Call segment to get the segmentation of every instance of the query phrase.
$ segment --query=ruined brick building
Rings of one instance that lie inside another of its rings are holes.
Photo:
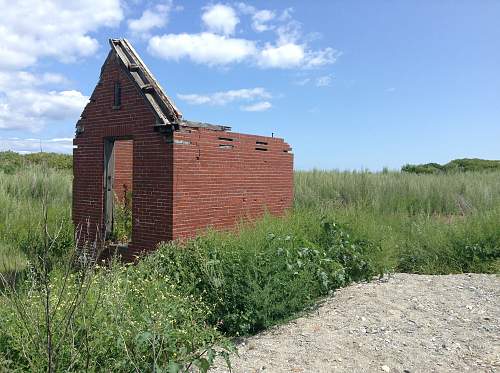
[[[181,113],[165,93],[128,41],[123,39],[111,39],[111,49],[102,67],[98,83],[76,126],[74,149],[73,218],[75,226],[88,226],[91,237],[99,232],[111,239],[115,224],[115,205],[127,192],[131,192],[132,230],[130,241],[119,246],[125,259],[131,259],[144,250],[152,250],[159,242],[190,237],[207,228],[224,229],[233,227],[242,220],[259,217],[266,211],[273,214],[281,214],[292,205],[293,191],[293,157],[290,146],[279,138],[257,136],[232,132],[229,127],[184,120]]]

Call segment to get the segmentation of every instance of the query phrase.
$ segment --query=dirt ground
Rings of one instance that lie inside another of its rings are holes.
[[[318,308],[295,320],[239,342],[238,346],[239,356],[232,359],[234,372],[466,372],[500,372],[500,277],[493,275],[466,274],[462,275],[432,276],[396,274],[391,277],[369,283],[356,284],[340,290],[320,304]],[[213,372],[227,372],[220,364]]]

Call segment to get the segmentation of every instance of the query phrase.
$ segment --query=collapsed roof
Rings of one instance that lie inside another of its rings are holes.
[[[130,43],[125,39],[108,39],[113,51],[143,95],[155,114],[157,121],[156,126],[159,128],[172,128],[177,130],[181,127],[207,128],[212,130],[223,131],[231,130],[231,127],[211,124],[201,122],[189,121],[182,119],[182,113],[175,105],[169,96],[165,92],[148,68],[144,63]]]

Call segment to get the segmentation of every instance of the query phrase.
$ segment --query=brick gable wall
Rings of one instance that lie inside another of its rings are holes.
[[[73,220],[76,227],[89,225],[89,235],[81,238],[93,241],[96,231],[103,232],[104,218],[104,140],[109,137],[133,138],[133,213],[134,219],[132,236],[133,240],[124,256],[128,260],[135,254],[145,249],[153,249],[158,242],[171,239],[172,225],[172,145],[167,143],[164,135],[154,131],[155,117],[136,86],[122,69],[117,60],[111,55],[103,67],[100,83],[96,86],[89,103],[83,111],[79,126],[83,126],[84,131],[75,138],[74,143],[77,147],[74,151],[73,216]],[[117,110],[113,109],[114,85],[117,80],[121,83],[122,106]]]

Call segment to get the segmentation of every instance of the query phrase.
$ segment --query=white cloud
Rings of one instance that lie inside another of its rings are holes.
[[[246,15],[251,15],[255,13],[257,11],[256,8],[251,5],[241,2],[240,2],[236,4],[236,6],[239,12]]]
[[[75,123],[88,100],[81,92],[59,87],[69,85],[68,80],[62,75],[48,72],[37,74],[21,70],[21,68],[36,64],[39,58],[52,57],[66,62],[95,53],[98,47],[98,42],[88,34],[102,27],[118,25],[123,16],[119,0],[91,0],[87,2],[67,2],[51,0],[38,1],[26,0],[15,2],[5,2],[0,0],[1,13],[0,24],[0,130],[27,130],[33,132],[41,131],[48,122],[71,121]]]
[[[148,51],[152,54],[168,60],[178,60],[182,58],[188,58],[197,63],[211,65],[224,65],[245,60],[255,54],[256,48],[254,42],[245,39],[231,38],[211,33],[204,32],[199,34],[171,34],[160,36],[155,36],[149,40]]]
[[[194,105],[200,105],[205,104],[217,106],[221,106],[236,101],[252,101],[258,99],[268,99],[273,96],[263,88],[257,86],[257,88],[222,91],[209,94],[178,94],[177,96],[182,100]]]
[[[88,34],[102,27],[110,27],[117,26],[124,16],[119,0],[93,0],[73,2],[74,1],[38,0],[6,1],[0,0],[1,15],[0,28],[0,68],[22,68],[35,64],[38,58],[47,56],[56,58],[64,62],[72,61],[79,57],[84,57],[94,54],[98,48],[98,41]]]
[[[235,10],[231,7],[226,5],[220,4],[215,4],[206,7],[204,12],[202,15],[202,20],[203,22],[210,32],[223,34],[227,36],[234,34],[236,26],[239,22],[239,18],[237,16]]]
[[[317,78],[316,81],[316,86],[319,87],[323,87],[330,86],[333,78],[329,75],[325,75],[327,76],[322,76]]]
[[[270,102],[266,101],[261,101],[263,102],[258,102],[250,105],[242,106],[241,108],[243,111],[256,112],[264,111],[269,110],[272,106],[272,104]]]
[[[292,19],[292,14],[294,11],[295,10],[291,7],[284,9],[282,13],[279,17],[279,20],[282,21],[287,21]]]
[[[22,88],[45,85],[50,84],[67,84],[68,80],[62,75],[53,73],[45,73],[40,75],[36,75],[29,72],[24,71],[8,72],[4,72],[0,71],[0,92],[6,91],[11,89],[18,90]]]
[[[305,60],[304,68],[315,68],[330,64],[336,63],[337,58],[341,56],[341,52],[329,47],[324,49],[315,51],[309,51],[306,53]]]
[[[10,91],[0,98],[0,129],[27,129],[33,132],[37,132],[41,130],[48,121],[55,121],[70,120],[75,122],[88,101],[88,97],[85,96],[80,92],[74,90],[45,92],[34,89],[22,89],[20,90]]]
[[[291,43],[278,46],[273,46],[269,45],[264,48],[260,53],[258,60],[258,64],[262,67],[285,68],[295,67],[301,64],[304,59],[304,48],[299,45]]]
[[[155,56],[170,60],[178,61],[183,58],[189,58],[194,62],[211,66],[222,65],[247,61],[255,64],[262,68],[298,68],[311,69],[334,63],[340,53],[331,48],[315,51],[307,49],[306,45],[291,43],[276,45],[266,44],[263,48],[259,49],[254,41],[245,39],[235,38],[205,32],[198,34],[171,34],[153,37],[149,40],[148,51]]]
[[[67,84],[66,78],[58,74],[47,73],[36,75],[23,71],[16,72],[0,72],[0,129],[27,129],[34,132],[41,130],[47,122],[52,121],[71,120],[75,122],[88,101],[88,97],[84,96],[81,92],[74,90],[55,91],[57,90],[44,91],[42,87],[57,84]]]
[[[275,25],[268,23],[276,18],[276,12],[266,9],[258,10],[254,6],[241,2],[236,4],[236,6],[239,12],[245,15],[251,16],[252,20],[252,27],[255,31],[260,32],[275,29]],[[281,15],[278,20],[285,20]]]
[[[288,69],[292,68],[309,69],[321,67],[335,62],[340,53],[332,48],[327,48],[316,50],[310,47],[308,38],[302,34],[302,25],[291,17],[292,9],[287,9],[278,16],[276,11],[265,9],[260,10],[251,5],[243,3],[236,3],[233,7],[219,3],[205,7],[202,16],[202,21],[209,31],[191,34],[186,33],[155,36],[150,39],[148,49],[151,54],[165,59],[178,61],[183,58],[187,58],[197,63],[213,66],[244,62],[264,68],[277,68]],[[239,21],[236,12],[251,17],[252,27],[256,32],[262,32],[268,30],[274,30],[276,37],[275,43],[248,39],[231,37]]]
[[[273,11],[267,10],[261,10],[256,12],[255,12],[252,17],[252,27],[255,31],[260,32],[266,31],[275,28],[267,23],[275,18],[275,14]]]
[[[150,37],[149,33],[152,29],[164,27],[168,23],[169,19],[169,14],[172,9],[172,1],[167,1],[164,3],[155,5],[152,9],[148,9],[144,10],[140,18],[128,20],[128,27],[132,34],[138,35],[145,38]]]
[[[276,28],[276,33],[278,38],[277,40],[277,44],[297,43],[302,37],[302,24],[294,20],[290,20],[286,23],[282,24]]]
[[[73,148],[72,142],[72,138],[37,139],[31,138],[26,139],[14,138],[0,138],[0,151],[5,151],[9,150],[21,153],[29,153],[38,152],[42,149],[44,152],[48,152],[71,153]]]

